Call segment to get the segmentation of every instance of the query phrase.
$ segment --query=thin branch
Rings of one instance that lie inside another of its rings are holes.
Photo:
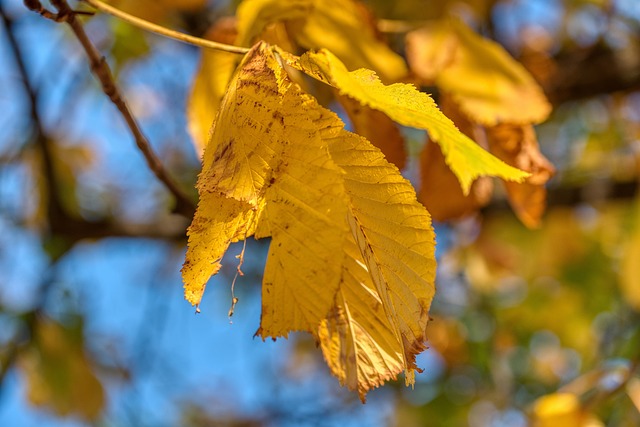
[[[88,37],[81,22],[76,17],[76,13],[69,5],[66,0],[52,0],[51,2],[58,10],[57,14],[43,13],[44,8],[36,1],[30,0],[29,8],[57,22],[66,22],[71,28],[73,32],[83,47],[89,60],[92,73],[100,81],[103,91],[111,100],[120,112],[135,139],[136,144],[144,156],[150,169],[176,198],[175,212],[188,217],[192,217],[195,210],[194,202],[188,198],[169,176],[160,161],[152,150],[148,140],[144,135],[120,92],[105,58],[99,53]]]
[[[204,39],[192,36],[154,24],[150,22],[131,15],[105,3],[99,0],[81,0],[101,11],[105,12],[132,24],[133,25],[154,33],[186,43],[201,47],[232,53],[245,54],[251,49],[226,44]]]

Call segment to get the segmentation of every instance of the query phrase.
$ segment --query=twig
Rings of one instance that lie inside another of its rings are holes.
[[[144,156],[150,169],[176,198],[176,205],[174,211],[188,217],[194,216],[195,205],[174,182],[169,176],[160,161],[152,150],[148,141],[142,132],[118,88],[106,60],[98,51],[88,37],[81,22],[76,17],[76,13],[69,5],[66,0],[51,0],[51,2],[58,10],[57,14],[50,12],[44,14],[45,9],[35,0],[29,0],[28,7],[44,16],[57,22],[66,22],[71,28],[73,32],[83,47],[89,59],[91,71],[101,84],[103,92],[107,95],[120,112],[135,139],[136,144]]]
[[[213,49],[231,53],[246,54],[249,50],[248,48],[240,47],[217,42],[192,36],[154,24],[150,22],[131,15],[105,3],[99,0],[81,0],[95,8],[119,18],[136,26],[157,34],[200,47]]]

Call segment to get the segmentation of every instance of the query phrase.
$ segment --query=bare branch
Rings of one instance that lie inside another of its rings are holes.
[[[135,140],[136,144],[144,156],[150,169],[156,176],[176,198],[175,212],[179,213],[187,217],[192,217],[196,206],[184,193],[169,176],[162,164],[151,148],[149,142],[142,132],[137,122],[124,99],[114,79],[110,69],[104,57],[100,54],[87,35],[82,24],[76,17],[77,13],[69,5],[66,0],[52,0],[51,2],[57,9],[59,13],[53,13],[44,9],[37,0],[28,0],[27,7],[56,22],[65,22],[69,25],[85,51],[89,60],[91,71],[101,84],[103,92],[107,95],[120,112]]]

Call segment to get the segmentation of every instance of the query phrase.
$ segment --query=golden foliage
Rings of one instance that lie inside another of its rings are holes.
[[[197,181],[201,199],[189,233],[189,246],[183,272],[186,298],[193,304],[199,304],[206,282],[220,267],[220,259],[232,241],[243,240],[255,233],[256,237],[272,237],[263,283],[263,306],[259,334],[262,338],[285,336],[292,330],[304,330],[318,336],[332,371],[351,388],[357,389],[363,399],[366,391],[405,370],[408,384],[413,382],[416,355],[425,348],[425,332],[429,306],[433,297],[435,272],[434,237],[427,210],[417,202],[413,188],[385,158],[380,151],[363,138],[344,130],[342,123],[335,114],[325,109],[290,80],[269,46],[261,42],[246,57],[228,89],[205,151],[203,169]],[[386,319],[366,320],[382,313]]]
[[[487,204],[491,198],[493,190],[493,183],[490,177],[480,177],[474,181],[468,194],[464,195],[455,175],[447,165],[441,149],[437,144],[429,142],[423,148],[420,159],[421,185],[418,195],[419,200],[425,205],[433,218],[438,221],[443,221],[460,218],[471,214]],[[477,124],[470,122],[466,116],[458,109],[456,104],[444,93],[440,102],[440,108],[445,115],[450,118],[462,133],[479,142],[483,148],[487,148],[487,144],[484,140],[484,134]]]
[[[483,125],[492,126],[505,122],[521,124],[542,122],[548,115],[551,108],[541,89],[526,70],[505,51],[499,44],[479,36],[457,19],[437,22],[429,26],[407,34],[407,55],[412,71],[427,82],[434,83],[441,89],[451,94],[464,113],[474,121]]]
[[[447,163],[459,179],[464,193],[468,194],[472,182],[480,176],[496,176],[509,180],[522,181],[528,174],[509,166],[492,156],[467,137],[458,131],[451,121],[439,110],[431,97],[419,91],[412,85],[398,83],[386,86],[381,82],[372,70],[360,69],[350,72],[340,60],[330,52],[324,49],[317,52],[309,52],[302,56],[299,61],[283,55],[290,65],[298,68],[313,77],[337,88],[341,94],[354,98],[362,104],[383,112],[396,122],[402,125],[427,130],[431,138],[440,145]]]

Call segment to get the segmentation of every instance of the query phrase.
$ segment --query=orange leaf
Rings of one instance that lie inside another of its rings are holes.
[[[446,163],[445,158],[439,146],[431,142],[426,144],[422,152],[420,161],[421,171],[421,186],[418,198],[427,208],[435,220],[442,221],[459,218],[472,214],[489,202],[493,191],[493,181],[488,177],[481,177],[474,181],[471,186],[469,194],[465,195],[458,183],[457,178]],[[447,94],[443,94],[441,98],[440,107],[443,113],[452,120],[461,132],[473,139],[482,142],[481,146],[486,149],[486,142],[483,134],[478,126],[471,123]]]
[[[534,129],[532,125],[501,124],[487,129],[487,135],[491,152],[506,163],[532,174],[522,183],[505,182],[506,189],[508,194],[509,201],[519,219],[528,227],[533,228],[538,227],[546,206],[546,191],[544,184],[555,174],[555,168],[540,152]]]

